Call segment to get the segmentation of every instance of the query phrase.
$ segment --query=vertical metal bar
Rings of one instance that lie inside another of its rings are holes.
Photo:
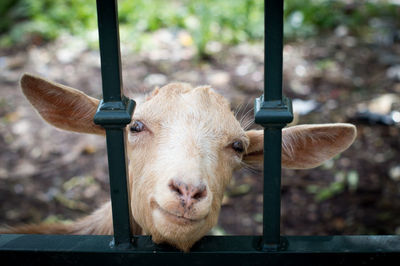
[[[280,227],[281,201],[280,197],[281,181],[281,150],[282,134],[281,129],[293,119],[290,101],[282,96],[282,72],[283,24],[283,0],[266,0],[264,3],[265,42],[264,47],[265,51],[264,70],[264,95],[256,99],[255,106],[255,122],[264,127],[264,177],[263,234],[262,249],[265,251],[275,251],[283,247],[280,235]]]
[[[264,217],[263,224],[263,249],[277,249],[280,243],[280,230],[281,200],[280,196],[281,184],[281,127],[268,127],[264,129],[264,143],[266,144],[264,147],[264,174],[263,217]]]
[[[282,101],[282,61],[283,39],[283,0],[266,0],[264,3],[264,14],[265,34],[264,51],[265,55],[264,74],[264,80],[265,84],[264,89],[264,100],[267,101],[277,100]]]
[[[101,62],[101,67],[103,90],[103,94],[104,102],[113,101],[121,101],[122,89],[122,85],[120,56],[119,37],[117,0],[97,0],[97,8],[98,22],[99,38]]]
[[[110,188],[113,220],[114,238],[114,246],[131,246],[131,237],[130,218],[131,216],[129,204],[129,190],[127,176],[127,171],[125,155],[125,134],[124,130],[118,129],[107,129],[106,132],[108,160],[110,184]]]
[[[110,189],[112,208],[114,236],[113,246],[120,248],[127,248],[131,247],[131,217],[129,203],[129,194],[125,144],[125,127],[130,121],[134,106],[134,102],[125,98],[122,93],[122,86],[120,56],[118,23],[117,0],[97,0],[97,5],[99,36],[101,63],[103,94],[104,99],[100,104],[94,119],[96,124],[101,124],[106,130],[108,161],[109,167]]]
[[[280,230],[281,200],[280,196],[281,184],[281,130],[282,126],[271,125],[264,128],[264,174],[263,223],[263,239],[264,249],[277,249],[280,242]],[[264,7],[265,38],[264,47],[265,51],[264,68],[264,101],[282,101],[282,58],[283,36],[283,0],[266,0]]]

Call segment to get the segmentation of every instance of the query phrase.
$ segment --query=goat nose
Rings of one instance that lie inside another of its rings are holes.
[[[176,193],[181,201],[182,207],[188,208],[192,206],[193,204],[198,202],[207,197],[207,190],[206,185],[202,184],[196,186],[188,184],[186,184],[183,182],[176,180],[171,180],[170,184],[169,182],[169,187],[171,191]]]

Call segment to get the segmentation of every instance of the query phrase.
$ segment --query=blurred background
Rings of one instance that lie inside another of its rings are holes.
[[[283,171],[282,188],[282,235],[366,234],[400,234],[400,97],[400,0],[312,0],[308,1],[285,0],[284,93],[293,100],[296,117],[294,124],[340,122],[354,123],[358,129],[357,139],[349,149],[316,169]],[[68,221],[89,213],[108,199],[108,174],[106,162],[105,140],[101,137],[60,131],[42,121],[24,98],[19,88],[18,81],[23,72],[30,72],[81,90],[94,97],[101,98],[101,83],[95,0],[1,0],[0,8],[0,224],[14,225],[24,223]],[[138,99],[155,87],[174,81],[185,81],[194,85],[209,84],[230,100],[240,119],[251,120],[253,100],[263,92],[263,1],[259,0],[201,0],[197,1],[121,0],[119,4],[119,15],[124,89],[133,99]],[[236,174],[226,192],[218,226],[212,230],[211,234],[262,234],[262,182],[261,171],[254,169],[243,169]]]

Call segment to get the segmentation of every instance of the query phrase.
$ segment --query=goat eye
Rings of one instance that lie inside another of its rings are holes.
[[[232,144],[233,151],[234,150],[238,153],[243,153],[244,151],[244,145],[242,141],[235,141]]]
[[[131,125],[130,130],[132,133],[138,133],[144,130],[144,128],[145,128],[143,123],[139,121],[136,121]]]

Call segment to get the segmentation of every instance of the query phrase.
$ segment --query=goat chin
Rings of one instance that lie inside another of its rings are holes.
[[[184,251],[185,252],[189,252],[191,248],[198,240],[202,238],[203,234],[204,236],[208,230],[204,230],[200,229],[200,230],[193,233],[194,234],[189,235],[186,233],[182,233],[182,230],[171,233],[172,230],[168,230],[168,234],[160,234],[160,232],[156,231],[153,233],[151,233],[152,239],[154,243],[159,244],[168,244],[173,246],[180,250]]]
[[[146,233],[152,236],[152,241],[158,244],[166,243],[186,252],[188,252],[194,244],[210,231],[213,226],[217,223],[218,215],[208,215],[201,219],[190,221],[176,221],[175,217],[166,217],[167,215],[171,215],[155,209],[152,214],[153,220],[152,218],[151,226],[145,229]]]

